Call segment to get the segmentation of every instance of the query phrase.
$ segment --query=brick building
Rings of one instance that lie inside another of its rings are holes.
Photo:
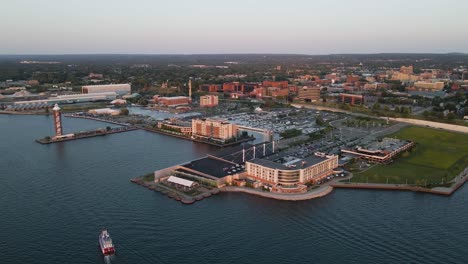
[[[157,95],[156,94],[153,98],[155,103],[168,107],[174,107],[178,106],[187,105],[191,103],[191,99],[190,98],[185,96],[165,97],[161,97]]]
[[[353,94],[347,94],[344,93],[340,94],[340,101],[341,103],[345,103],[353,105],[360,105],[364,104],[364,97],[363,95]]]
[[[237,136],[238,129],[236,125],[223,120],[207,119],[192,119],[192,137],[197,138],[209,139],[217,141],[223,142]]]
[[[321,89],[318,87],[309,87],[305,86],[301,88],[299,88],[298,93],[297,99],[301,101],[308,102],[318,101],[320,98],[320,93]]]
[[[288,81],[263,81],[262,84],[263,87],[272,87],[283,88],[287,88],[288,86]]]
[[[219,100],[218,96],[214,95],[205,95],[200,97],[200,106],[203,107],[214,107],[218,105],[219,104]]]
[[[216,84],[204,84],[200,86],[200,90],[204,92],[214,93],[218,92],[222,92],[223,90],[223,89],[222,85]]]

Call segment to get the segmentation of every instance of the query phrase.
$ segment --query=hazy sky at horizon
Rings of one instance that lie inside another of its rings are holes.
[[[462,0],[302,0],[249,0],[226,1],[222,0],[93,0],[6,0],[1,2],[0,29],[0,54],[69,54],[98,53],[181,54],[204,53],[290,53],[313,54],[346,53],[416,52],[468,52],[468,1]]]

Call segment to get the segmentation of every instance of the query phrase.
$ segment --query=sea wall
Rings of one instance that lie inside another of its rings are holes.
[[[221,187],[221,192],[241,192],[268,198],[279,200],[290,201],[294,201],[309,200],[319,198],[327,195],[333,191],[333,187],[329,186],[323,186],[309,192],[300,194],[284,194],[260,191],[252,188],[242,187],[227,186],[222,188]]]

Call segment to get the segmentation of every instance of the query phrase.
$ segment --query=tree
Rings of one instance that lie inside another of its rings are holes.
[[[120,111],[120,115],[129,115],[129,110],[126,108],[122,108]]]
[[[141,106],[145,106],[148,105],[148,101],[146,99],[142,98],[140,98],[138,102],[138,104],[143,105]]]
[[[450,103],[446,105],[445,109],[450,111],[452,112],[457,110],[456,106],[454,105],[456,104]]]
[[[455,114],[451,112],[447,114],[447,119],[450,120],[454,120],[456,116],[455,115]]]
[[[320,116],[319,115],[316,119],[316,124],[320,126],[323,126],[325,123],[324,119]]]

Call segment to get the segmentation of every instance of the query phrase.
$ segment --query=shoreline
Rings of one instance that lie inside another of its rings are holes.
[[[410,191],[445,196],[450,196],[463,186],[468,180],[468,167],[455,178],[456,180],[451,187],[435,187],[431,189],[415,186],[400,184],[361,183],[333,181],[312,191],[300,194],[285,194],[260,191],[255,189],[230,186],[219,188],[220,192],[241,192],[266,198],[269,198],[279,200],[294,201],[309,200],[325,196],[332,192],[334,188],[349,189],[387,190],[394,191]],[[201,143],[209,144],[210,143],[189,138],[162,131],[145,128],[133,128],[122,131],[115,131],[104,133],[105,134],[83,136],[75,138],[58,140],[49,142],[40,142],[40,140],[36,140],[38,143],[45,144],[55,143],[84,138],[92,137],[141,129],[150,132],[157,133]],[[82,116],[78,116],[71,114],[64,114],[65,117],[85,119],[101,122],[124,126],[128,128],[130,124],[126,124],[108,120],[92,117]],[[50,115],[50,113],[13,112],[8,111],[0,111],[0,114],[25,115]],[[232,145],[239,144],[240,142],[233,142]],[[245,139],[242,142],[253,140],[251,139]],[[220,147],[222,146],[215,144],[211,144]]]
[[[316,199],[324,197],[332,193],[335,188],[340,189],[362,189],[373,190],[404,191],[408,191],[438,195],[447,197],[452,195],[463,186],[468,180],[468,172],[460,181],[453,186],[448,188],[442,187],[438,187],[431,189],[421,187],[409,186],[405,186],[393,184],[378,184],[356,183],[331,183],[305,193],[293,194],[288,194],[265,192],[261,190],[244,187],[230,186],[226,186],[216,189],[223,193],[243,193],[260,197],[282,201],[303,201]],[[132,182],[151,190],[155,190],[160,192],[164,195],[166,195],[172,191],[168,190],[165,192],[154,188],[151,183],[141,181],[137,178],[130,180]],[[183,197],[185,201],[181,201],[183,204],[191,204],[204,198],[199,199]],[[169,195],[169,197],[179,201],[176,197],[183,198],[179,195],[173,196]]]
[[[376,190],[405,191],[409,191],[427,193],[437,195],[450,196],[463,186],[468,180],[468,166],[457,176],[456,175],[455,179],[459,178],[449,187],[435,187],[431,189],[426,188],[417,186],[413,186],[401,184],[390,184],[368,183],[360,183],[346,182],[348,183],[340,182],[334,182],[330,184],[333,188],[354,189],[371,189]]]
[[[325,196],[331,193],[334,188],[330,185],[325,185],[318,188],[314,190],[309,191],[305,193],[297,194],[283,194],[279,193],[265,192],[250,188],[227,186],[219,189],[222,192],[238,192],[245,193],[271,199],[286,201],[299,201],[310,200],[320,198]]]
[[[36,115],[40,116],[45,115],[52,115],[52,113],[46,113],[30,112],[22,111],[24,112],[14,111],[6,111],[2,110],[1,112],[0,110],[0,114],[9,115]]]

